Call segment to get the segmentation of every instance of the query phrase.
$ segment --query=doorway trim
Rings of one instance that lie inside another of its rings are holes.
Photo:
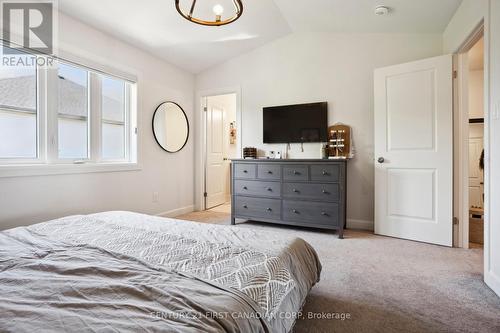
[[[484,111],[484,144],[485,158],[484,181],[484,230],[487,230],[486,226],[488,221],[489,174],[485,156],[489,156],[488,138],[489,90],[489,68],[488,64],[489,54],[489,43],[485,29],[485,21],[483,18],[473,31],[456,52],[454,56],[454,68],[457,72],[454,87],[454,155],[454,213],[456,219],[458,219],[458,235],[455,246],[467,249],[469,248],[469,137],[469,118],[468,95],[469,91],[468,82],[468,57],[467,52],[482,38],[484,38]]]
[[[241,100],[241,89],[238,85],[233,87],[219,88],[207,90],[200,90],[196,92],[195,97],[196,116],[195,155],[195,178],[194,182],[195,208],[196,211],[201,211],[205,210],[205,199],[204,195],[206,180],[205,170],[206,156],[206,114],[204,110],[204,102],[207,97],[230,94],[236,94],[236,111],[237,157],[240,158],[242,150],[242,123]]]

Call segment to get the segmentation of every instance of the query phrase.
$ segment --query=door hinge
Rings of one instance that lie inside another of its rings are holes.
[[[453,73],[453,77],[455,80],[458,76],[458,74],[457,70],[454,70]]]
[[[204,192],[204,197],[207,197],[208,194],[206,193],[208,192]]]
[[[134,129],[134,134],[138,134],[138,129],[136,126]]]
[[[454,217],[453,220],[453,225],[459,225],[459,219],[456,217]]]
[[[208,110],[208,108],[206,107],[204,107],[204,111],[207,112]]]

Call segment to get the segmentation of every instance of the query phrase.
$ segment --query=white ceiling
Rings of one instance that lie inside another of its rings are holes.
[[[146,1],[130,0],[59,0],[59,7],[65,13],[79,20],[160,57],[173,64],[194,73],[198,73],[210,67],[292,32],[315,31],[348,32],[433,33],[442,33],[462,0],[264,0],[243,0],[244,10],[242,17],[237,21],[229,25],[220,27],[207,27],[194,24],[181,17],[175,9],[174,0],[150,0]],[[220,3],[228,10],[231,6],[231,0],[198,0],[202,15],[210,12],[213,5]],[[383,4],[393,9],[388,17],[378,17],[373,13],[375,6]],[[188,6],[191,0],[181,0],[181,4]]]
[[[294,31],[313,31],[317,30],[337,32],[380,33],[442,33],[463,0],[308,0],[304,1],[274,0]],[[390,15],[380,17],[374,14],[374,10],[379,4],[390,8]]]

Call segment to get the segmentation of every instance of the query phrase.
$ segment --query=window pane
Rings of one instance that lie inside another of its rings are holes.
[[[88,158],[88,73],[86,70],[62,63],[59,63],[58,76],[58,140],[59,158],[66,159],[84,159]]]
[[[126,108],[125,104],[125,82],[121,80],[101,75],[102,91],[102,159],[109,160],[125,159],[125,134],[126,136],[125,112]]]
[[[123,159],[125,156],[125,125],[119,125],[103,123],[102,130],[103,143],[102,146],[102,154],[104,159]]]
[[[67,118],[60,118],[58,122],[59,157],[65,159],[70,159],[87,158],[87,132],[88,130],[86,121]]]
[[[15,65],[11,66],[4,64],[0,65],[0,158],[37,158],[37,91],[36,68],[36,57],[25,54],[8,55],[16,59]]]
[[[102,114],[103,120],[124,122],[125,83],[123,81],[104,76],[101,76],[102,80]]]

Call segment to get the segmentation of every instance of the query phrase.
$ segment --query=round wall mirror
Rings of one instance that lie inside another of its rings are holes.
[[[156,109],[153,116],[153,131],[155,139],[162,149],[168,152],[173,153],[180,151],[187,143],[189,135],[189,124],[188,119],[183,109],[176,102],[162,102]]]

